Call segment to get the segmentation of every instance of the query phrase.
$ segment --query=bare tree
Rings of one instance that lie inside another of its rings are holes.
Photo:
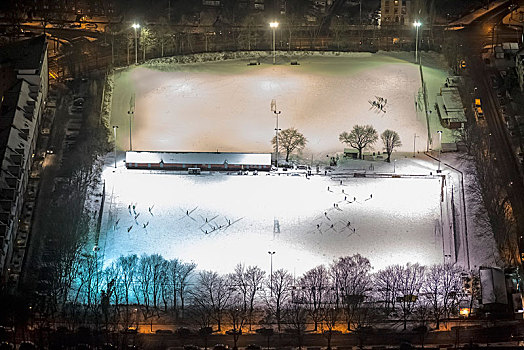
[[[227,314],[232,328],[229,332],[233,337],[234,344],[233,349],[236,350],[237,348],[237,343],[239,338],[242,333],[242,329],[247,318],[247,314],[243,307],[243,298],[240,293],[233,293],[230,304],[227,309]]]
[[[172,30],[170,27],[168,22],[165,17],[160,17],[159,21],[159,25],[156,26],[153,34],[155,39],[154,42],[160,45],[160,51],[161,57],[164,57],[165,50],[165,46],[169,43],[171,34],[172,34]]]
[[[237,288],[242,300],[242,308],[248,317],[249,328],[251,331],[253,313],[257,295],[262,291],[262,289],[265,273],[259,267],[253,266],[246,267],[242,264],[238,264],[235,268],[235,272],[230,277],[235,287]]]
[[[249,51],[256,47],[257,35],[257,27],[261,20],[255,15],[251,15],[245,17],[242,22],[242,26],[239,35],[239,41],[241,48],[249,50]]]
[[[248,282],[246,276],[246,269],[244,264],[238,263],[235,267],[234,273],[230,277],[235,287],[242,296],[242,306],[244,311],[247,311],[248,297]]]
[[[423,292],[429,300],[433,317],[435,321],[437,330],[440,326],[440,322],[442,318],[449,318],[451,313],[458,305],[458,296],[462,288],[462,281],[461,276],[464,270],[456,264],[445,263],[431,266],[427,270],[422,288]]]
[[[336,289],[336,293],[335,300],[338,307],[339,303],[343,308],[346,322],[347,330],[351,330],[357,315],[365,300],[367,292],[371,287],[371,279],[369,273],[371,269],[371,265],[368,259],[356,254],[357,255],[342,257],[332,263],[330,267],[330,273]]]
[[[335,288],[327,289],[325,297],[325,302],[321,310],[322,317],[321,326],[321,331],[323,335],[327,341],[327,349],[330,350],[332,337],[335,332],[335,329],[339,319],[340,310],[337,306],[336,299],[336,295]]]
[[[404,331],[407,327],[407,321],[412,313],[417,300],[419,297],[419,293],[424,279],[425,271],[425,267],[418,264],[408,264],[400,269],[400,276],[398,294],[399,294],[398,298],[402,314],[403,324]]]
[[[253,321],[253,315],[256,299],[262,290],[265,274],[266,273],[256,266],[249,266],[246,271],[246,277],[248,289],[248,297],[249,307],[248,311],[249,329],[251,330],[252,325]]]
[[[124,298],[126,307],[125,316],[125,325],[126,329],[129,325],[129,314],[130,294],[132,290],[132,286],[135,281],[135,274],[139,258],[135,255],[122,256],[121,255],[117,261],[118,273],[119,274],[121,283],[119,284],[123,290]]]
[[[297,129],[293,128],[289,128],[278,132],[278,138],[279,150],[285,151],[286,155],[286,162],[289,162],[289,157],[293,152],[302,150],[306,146],[307,140]],[[272,140],[272,145],[276,148],[276,135]]]
[[[266,295],[266,304],[269,312],[274,318],[277,324],[277,329],[280,334],[281,330],[281,325],[284,318],[284,305],[290,300],[293,282],[293,278],[290,273],[282,269],[280,269],[273,272],[272,279],[272,283],[269,281],[271,277],[268,278],[267,287],[272,284],[272,292],[268,295]]]
[[[384,149],[385,149],[388,156],[386,160],[386,161],[390,163],[391,155],[394,149],[402,146],[398,133],[392,130],[387,129],[381,134],[381,138],[384,145]]]
[[[146,59],[146,55],[147,51],[150,47],[154,46],[155,40],[155,38],[149,28],[141,27],[139,39],[140,45],[142,49],[143,57],[143,61],[147,60]]]
[[[329,289],[332,287],[330,282],[329,275],[326,269],[322,264],[308,271],[301,277],[300,282],[304,296],[305,307],[310,317],[314,323],[314,331],[318,331],[318,325],[322,318],[321,309],[325,301],[325,298],[329,292]]]
[[[390,314],[390,313],[395,311],[395,307],[397,298],[399,292],[400,274],[402,267],[398,265],[387,266],[385,269],[379,271],[373,275],[373,281],[374,289],[379,299],[384,305],[384,311],[386,315]]]
[[[151,300],[152,290],[153,276],[150,256],[144,254],[139,259],[137,268],[136,273],[136,282],[132,285],[135,296],[138,303],[141,307],[141,309],[144,319],[148,319],[150,315],[151,309]]]
[[[102,291],[101,300],[102,313],[104,318],[106,329],[109,329],[109,324],[111,321],[115,323],[119,320],[120,290],[117,286],[120,284],[119,270],[116,263],[114,261],[111,265],[104,269],[103,274],[104,278],[104,282],[106,289]],[[111,304],[115,305],[114,306],[114,314],[111,313]]]
[[[181,303],[180,304],[181,312],[181,316],[184,317],[185,301],[189,291],[188,288],[192,278],[197,265],[193,262],[188,263],[182,263],[179,271],[178,278],[178,294],[180,298]]]
[[[302,349],[302,345],[303,339],[306,329],[307,316],[307,312],[302,303],[296,302],[291,301],[286,304],[285,308],[286,322],[291,328],[292,333],[297,337],[297,343],[298,349]]]
[[[149,259],[150,263],[151,275],[152,288],[151,289],[153,308],[156,310],[158,310],[160,300],[161,286],[164,281],[163,277],[165,276],[165,270],[167,266],[165,259],[161,255],[157,254],[152,254]]]
[[[219,275],[215,272],[207,271],[201,271],[198,275],[194,289],[191,292],[193,303],[197,305],[200,309],[210,311],[211,317],[216,321],[218,330],[221,331],[221,325],[224,314],[224,310],[228,307],[232,291],[228,282],[227,278]]]
[[[378,139],[378,134],[376,130],[372,126],[368,125],[363,126],[359,125],[355,125],[350,133],[342,132],[339,136],[340,142],[345,143],[354,148],[358,149],[359,153],[359,158],[362,159],[362,152],[366,147],[375,143]]]
[[[182,263],[180,260],[175,258],[168,262],[167,274],[169,275],[169,280],[171,284],[171,291],[170,295],[172,299],[173,310],[175,315],[175,320],[178,320],[178,299],[179,284],[178,286],[180,272]]]

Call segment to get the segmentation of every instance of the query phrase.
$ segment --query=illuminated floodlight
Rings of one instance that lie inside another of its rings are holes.
[[[418,36],[419,28],[422,24],[420,21],[416,20],[413,24],[416,28],[416,33],[415,50],[415,62],[419,62],[418,59]]]
[[[141,28],[139,27],[141,26],[137,23],[133,23],[131,27],[134,28],[135,46],[135,64],[139,63],[138,62],[137,55],[138,57],[138,51],[137,47],[138,47],[137,33],[137,29]]]
[[[275,21],[269,23],[271,30],[272,28],[273,36],[272,44],[273,54],[273,64],[277,63],[276,62],[276,55],[275,36],[275,32],[278,27],[279,23]]]

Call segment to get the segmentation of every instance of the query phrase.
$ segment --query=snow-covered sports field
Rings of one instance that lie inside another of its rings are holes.
[[[308,179],[304,176],[251,175],[247,176],[219,174],[195,176],[125,169],[121,167],[115,172],[109,167],[104,174],[107,193],[100,245],[106,261],[111,261],[123,254],[160,253],[166,258],[181,258],[186,261],[195,261],[199,268],[230,272],[238,262],[265,267],[269,261],[268,251],[276,251],[274,265],[300,273],[321,263],[327,263],[340,256],[359,253],[369,258],[376,269],[395,263],[417,262],[427,264],[443,262],[443,244],[441,235],[436,228],[439,223],[439,179],[375,178],[348,178],[341,180],[319,175]]]
[[[274,98],[280,113],[279,128],[296,127],[309,141],[303,155],[310,156],[342,151],[343,146],[337,138],[342,131],[350,131],[355,124],[371,124],[380,134],[386,129],[397,130],[404,145],[398,150],[413,151],[413,134],[417,134],[417,150],[426,150],[427,130],[424,114],[416,111],[415,104],[421,84],[418,66],[406,60],[382,54],[357,53],[331,57],[313,56],[302,58],[299,66],[269,64],[269,59],[257,66],[247,66],[248,60],[230,60],[146,68],[142,66],[115,74],[111,124],[119,126],[117,141],[120,149],[129,150],[129,117],[130,101],[134,93],[136,109],[133,123],[132,140],[134,150],[201,151],[271,152],[270,140],[274,136],[275,118],[270,109],[271,102]],[[440,85],[445,81],[446,72],[425,67],[425,80],[429,82],[438,81]],[[387,100],[382,111],[370,104],[379,97]],[[382,151],[382,143],[378,142],[375,150]]]
[[[117,171],[108,167],[105,171],[106,197],[99,245],[107,263],[125,254],[158,253],[169,259],[176,258],[196,262],[199,268],[230,273],[238,262],[269,268],[269,251],[275,251],[274,268],[285,268],[298,274],[321,263],[328,263],[339,256],[359,253],[369,258],[373,266],[378,269],[391,264],[413,262],[428,264],[442,262],[449,249],[449,238],[440,232],[440,178],[349,178],[342,180],[319,175],[307,179],[303,176],[205,174],[200,176],[135,170],[127,170],[120,161]],[[159,69],[140,67],[118,73],[115,77],[111,124],[119,126],[117,140],[119,150],[129,150],[129,119],[130,99],[135,95],[136,110],[132,127],[133,150],[271,152],[270,140],[274,134],[275,117],[269,108],[274,98],[280,111],[279,128],[297,127],[309,140],[303,156],[316,159],[344,150],[337,136],[357,124],[371,124],[380,133],[386,129],[397,130],[403,143],[399,151],[412,152],[415,133],[417,150],[425,150],[428,135],[424,114],[416,111],[415,103],[421,83],[418,67],[410,62],[383,54],[357,54],[337,57],[313,56],[301,59],[299,66],[263,64],[249,67],[246,60],[185,64]],[[445,80],[445,72],[428,68],[426,80]],[[383,110],[372,105],[380,96],[383,100]],[[383,150],[380,140],[374,150]]]

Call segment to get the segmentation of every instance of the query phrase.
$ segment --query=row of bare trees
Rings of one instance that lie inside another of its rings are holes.
[[[62,305],[64,313],[76,310],[76,314],[69,314],[84,323],[95,315],[100,324],[128,327],[139,322],[156,322],[161,319],[168,323],[181,321],[203,329],[223,331],[225,327],[236,337],[258,325],[268,325],[279,332],[290,332],[300,337],[308,329],[330,336],[337,329],[354,331],[378,322],[396,320],[405,330],[409,322],[427,322],[432,320],[438,329],[442,321],[456,315],[458,303],[466,297],[462,290],[462,276],[464,272],[458,265],[442,264],[426,267],[418,264],[392,265],[372,274],[372,267],[368,259],[359,255],[340,257],[327,266],[321,265],[313,268],[296,278],[286,270],[279,269],[269,275],[259,267],[238,264],[233,272],[225,274],[209,271],[198,271],[195,264],[181,261],[177,259],[167,260],[157,254],[139,256],[135,255],[123,256],[105,268],[101,266],[95,253],[80,262],[82,266],[72,280],[67,302]]]
[[[348,145],[358,150],[359,154],[359,159],[362,159],[363,150],[375,144],[379,137],[377,131],[370,125],[355,125],[350,132],[342,132],[339,136],[339,141]],[[287,155],[285,159],[288,163],[290,155],[296,151],[300,152],[306,145],[308,141],[306,137],[295,128],[289,128],[278,132],[278,143],[277,142],[277,136],[273,137],[271,142],[274,148],[278,145],[278,151],[283,152]],[[387,155],[386,161],[390,162],[393,151],[402,145],[400,138],[397,132],[387,128],[380,136],[383,143],[385,152]]]
[[[340,142],[344,143],[358,150],[359,154],[359,159],[362,159],[363,150],[368,147],[374,145],[378,140],[379,136],[376,130],[370,125],[355,125],[350,132],[342,132],[339,136]],[[395,149],[402,146],[398,132],[388,129],[386,129],[380,136],[384,146],[384,149],[387,155],[386,161],[390,163],[391,155]]]

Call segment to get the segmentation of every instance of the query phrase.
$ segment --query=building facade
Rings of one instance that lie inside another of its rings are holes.
[[[411,5],[411,0],[381,0],[381,25],[406,25],[411,24],[412,20],[410,11]]]
[[[515,55],[515,67],[519,84],[521,91],[524,91],[524,49],[519,50]]]
[[[247,153],[225,152],[156,152],[138,151],[134,152],[130,151],[126,153],[126,167],[130,169],[147,169],[170,170],[187,170],[191,168],[198,168],[204,171],[223,171],[246,170],[262,170],[269,171],[271,168],[271,153]]]
[[[13,43],[0,48],[0,66],[6,70],[10,70],[12,74],[6,77],[0,77],[3,80],[16,76],[13,85],[2,94],[0,106],[0,256],[0,279],[3,283],[13,271],[20,271],[23,255],[16,255],[16,240],[25,233],[27,241],[27,232],[20,232],[22,219],[21,214],[35,150],[38,133],[48,91],[48,77],[47,44],[45,36],[38,37]]]

